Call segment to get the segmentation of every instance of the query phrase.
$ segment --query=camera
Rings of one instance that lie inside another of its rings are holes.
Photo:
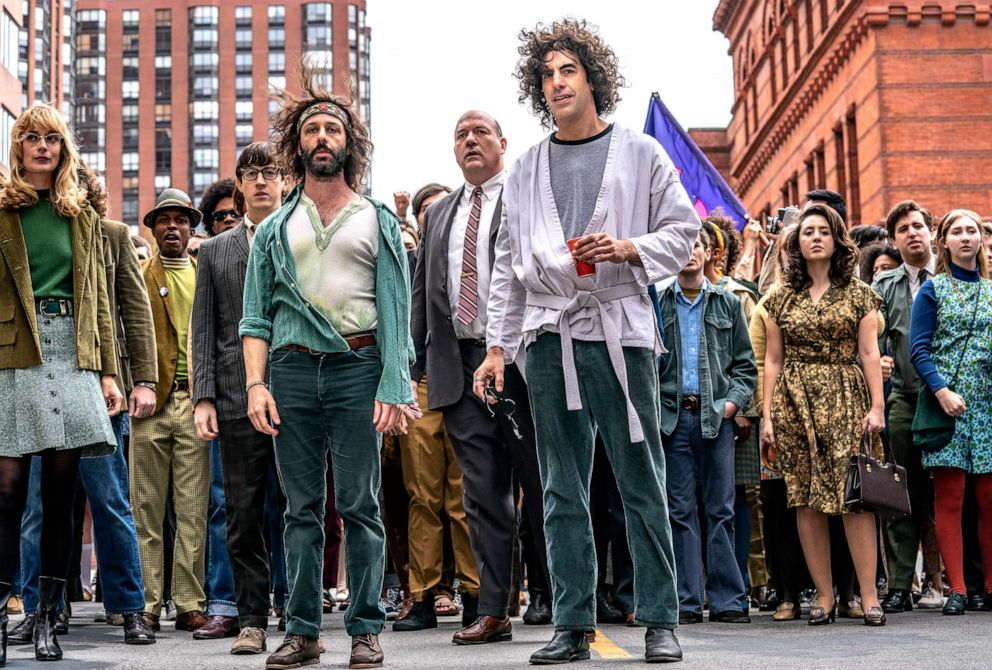
[[[797,222],[801,213],[798,207],[792,206],[779,208],[775,217],[767,217],[766,226],[766,232],[776,235],[787,226]]]

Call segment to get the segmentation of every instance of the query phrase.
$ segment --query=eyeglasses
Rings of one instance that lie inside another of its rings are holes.
[[[281,176],[281,170],[275,167],[253,168],[249,168],[240,169],[240,177],[243,181],[252,182],[256,181],[260,173],[265,181],[272,181]]]
[[[225,219],[230,218],[236,221],[240,221],[243,216],[236,211],[238,210],[230,209],[218,210],[213,212],[211,216],[213,221],[219,223],[224,221]]]
[[[516,405],[514,401],[504,397],[492,387],[486,387],[485,392],[487,400],[485,404],[492,418],[496,418],[496,411],[494,407],[500,410],[508,421],[514,434],[517,439],[523,439],[517,423],[514,418],[516,410]]]
[[[47,146],[53,147],[61,145],[63,142],[63,138],[61,134],[57,133],[50,133],[43,136],[33,132],[25,132],[20,137],[20,141],[26,141],[31,146],[37,146],[43,139]]]

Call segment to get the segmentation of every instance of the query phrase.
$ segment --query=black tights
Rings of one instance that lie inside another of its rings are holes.
[[[40,452],[42,468],[41,491],[43,516],[41,538],[39,575],[64,579],[68,571],[73,533],[73,503],[80,453],[78,449],[59,450],[50,449]],[[12,583],[19,561],[21,521],[27,497],[31,462],[31,455],[19,457],[0,457],[0,582]]]

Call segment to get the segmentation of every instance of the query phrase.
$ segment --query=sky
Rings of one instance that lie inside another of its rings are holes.
[[[733,100],[733,78],[727,38],[712,30],[712,16],[718,0],[503,0],[497,3],[472,0],[367,0],[367,25],[371,27],[371,126],[374,149],[371,195],[392,205],[394,191],[405,190],[412,194],[421,186],[434,180],[456,188],[463,180],[453,155],[453,130],[459,116],[468,109],[482,109],[497,117],[508,141],[505,163],[508,170],[517,156],[546,136],[538,119],[517,102],[518,82],[512,77],[518,58],[518,30],[568,16],[585,19],[598,27],[603,38],[614,49],[627,82],[612,121],[636,129],[643,129],[651,93],[657,91],[683,127],[725,127],[730,119]]]

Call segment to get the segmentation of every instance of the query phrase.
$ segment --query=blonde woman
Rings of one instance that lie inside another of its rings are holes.
[[[37,660],[59,660],[63,655],[55,636],[56,617],[70,558],[72,537],[72,500],[80,457],[112,454],[117,443],[109,419],[120,411],[122,396],[114,380],[117,370],[114,333],[107,296],[100,221],[78,183],[79,152],[64,117],[51,106],[38,104],[22,113],[11,130],[10,178],[0,191],[0,436],[0,543],[0,626],[6,626],[6,605],[19,554],[21,516],[25,503],[32,455],[41,455],[43,520],[40,567],[40,604],[33,635]],[[0,666],[5,659],[5,647],[0,646]]]

